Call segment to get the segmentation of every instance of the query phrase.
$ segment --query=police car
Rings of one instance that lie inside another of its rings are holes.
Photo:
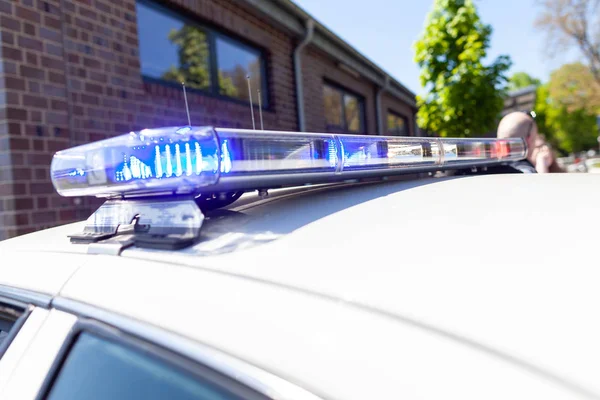
[[[380,399],[575,399],[600,397],[600,322],[596,316],[599,300],[598,235],[579,235],[576,242],[564,234],[577,221],[578,229],[595,229],[598,223],[599,176],[592,175],[480,174],[527,155],[523,140],[377,137],[185,127],[144,130],[56,153],[50,169],[54,186],[62,196],[100,196],[107,200],[88,220],[0,242],[0,399]],[[429,172],[463,169],[480,171],[467,176],[426,177]]]

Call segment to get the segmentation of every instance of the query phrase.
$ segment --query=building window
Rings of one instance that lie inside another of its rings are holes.
[[[257,89],[262,88],[262,61],[260,52],[250,48],[241,46],[236,42],[224,37],[216,37],[216,47],[219,87],[220,93],[224,95],[248,101],[247,76],[250,76],[251,87]]]
[[[409,135],[407,118],[394,113],[388,112],[387,117],[387,135],[394,136],[407,136]]]
[[[343,89],[328,84],[324,84],[323,89],[324,105],[327,131],[342,133],[346,132],[351,133],[360,133],[364,132],[364,99]]]
[[[268,106],[266,85],[264,56],[262,51],[189,20],[163,7],[144,0],[138,0],[136,4],[141,70],[144,78],[163,83],[180,85],[183,81],[189,88],[199,90],[212,95],[221,96],[247,102],[248,98],[247,76],[250,76],[253,100],[257,101],[257,90],[261,90],[262,102],[263,106]]]

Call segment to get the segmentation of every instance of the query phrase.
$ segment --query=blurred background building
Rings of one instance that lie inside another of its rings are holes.
[[[0,0],[0,240],[47,227],[86,218],[98,204],[97,200],[84,198],[62,198],[55,194],[49,176],[50,162],[54,151],[148,127],[187,124],[180,81],[186,81],[192,124],[244,128],[252,128],[246,76],[250,75],[255,113],[258,122],[258,89],[261,97],[265,129],[398,135],[416,135],[415,117],[416,109],[415,95],[289,0]]]
[[[503,116],[511,112],[520,111],[531,112],[529,111],[535,110],[536,96],[537,85],[533,85],[517,90],[509,91],[504,101],[504,108],[502,112],[502,116]]]

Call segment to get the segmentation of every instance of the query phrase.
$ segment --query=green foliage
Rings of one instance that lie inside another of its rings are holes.
[[[209,48],[207,37],[203,31],[193,26],[186,25],[179,30],[172,30],[169,35],[169,40],[178,46],[179,67],[171,66],[170,70],[163,74],[163,79],[180,82],[184,82],[187,86],[199,89],[207,89],[210,87]]]
[[[556,115],[551,120],[555,129],[555,136],[561,147],[568,152],[577,152],[597,147],[597,134],[596,117],[588,113],[584,110],[578,110],[569,112],[563,106],[555,111],[557,111]]]
[[[429,15],[424,32],[415,45],[415,60],[421,68],[421,85],[430,91],[426,95],[417,97],[419,109],[417,121],[421,128],[440,135],[460,137],[481,135],[495,128],[498,116],[503,107],[503,90],[499,89],[507,82],[505,74],[511,64],[510,59],[506,56],[500,56],[489,66],[483,66],[482,61],[490,44],[491,26],[482,23],[472,0],[435,0],[433,8]]]
[[[537,115],[536,120],[539,131],[553,146],[564,152],[569,153],[586,150],[597,147],[597,141],[598,130],[597,130],[595,113],[591,113],[582,108],[571,110],[564,104],[559,99],[551,97],[550,87],[552,83],[552,78],[550,83],[541,86],[537,89],[536,104],[535,108]]]
[[[224,95],[232,97],[236,97],[239,95],[238,90],[239,87],[244,87],[239,85],[239,81],[236,86],[232,77],[224,75],[223,71],[219,70],[219,85],[220,93]],[[243,77],[245,83],[245,73]],[[239,76],[238,79],[239,80]]]
[[[178,30],[172,30],[169,34],[169,40],[178,47],[178,65],[170,67],[168,71],[163,74],[162,79],[179,82],[185,82],[186,86],[198,89],[209,90],[211,85],[210,62],[210,52],[208,39],[206,33],[195,26],[186,25]],[[226,96],[247,99],[248,95],[246,89],[246,75],[251,74],[251,83],[256,87],[260,87],[260,64],[258,60],[251,63],[248,71],[241,65],[237,65],[233,70],[229,71],[218,70],[218,77],[219,93]]]
[[[538,79],[534,78],[528,74],[524,72],[516,72],[509,78],[508,83],[508,90],[515,90],[531,86],[540,86],[542,82]]]
[[[551,125],[549,114],[552,114],[552,104],[549,98],[548,84],[542,84],[536,90],[536,100],[534,108],[536,115],[536,124],[537,124],[539,133],[543,135],[554,147],[562,148],[555,137],[555,132]]]
[[[584,110],[591,114],[596,114],[600,112],[600,85],[595,80],[588,67],[580,63],[575,63],[571,64],[566,64],[551,74],[551,78],[549,84],[549,95],[552,98],[570,111]]]

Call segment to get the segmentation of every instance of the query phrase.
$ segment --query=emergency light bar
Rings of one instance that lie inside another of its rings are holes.
[[[142,130],[113,138],[57,152],[52,159],[51,176],[54,187],[62,196],[78,196],[91,195],[103,197],[165,193],[192,194],[330,182],[367,177],[380,177],[398,174],[473,167],[498,164],[524,159],[528,150],[523,139],[460,139],[327,134],[211,128],[186,126]]]

